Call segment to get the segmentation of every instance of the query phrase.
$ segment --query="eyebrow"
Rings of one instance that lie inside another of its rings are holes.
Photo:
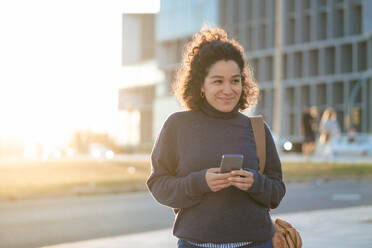
[[[214,78],[225,78],[223,76],[219,75],[212,75],[214,76],[209,77],[213,79]],[[236,74],[232,76],[232,78],[239,77],[241,77],[241,74]]]

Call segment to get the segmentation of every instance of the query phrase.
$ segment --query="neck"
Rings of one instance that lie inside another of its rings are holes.
[[[226,119],[230,119],[236,117],[239,113],[238,109],[239,109],[237,104],[231,112],[223,112],[218,110],[208,103],[207,100],[204,99],[200,106],[201,111],[203,112],[207,115],[215,118]]]

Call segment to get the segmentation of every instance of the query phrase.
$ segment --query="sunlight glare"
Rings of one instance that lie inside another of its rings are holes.
[[[0,137],[17,137],[27,141],[42,143],[49,147],[66,142],[67,137],[76,129],[87,128],[97,131],[111,131],[116,124],[112,121],[118,120],[117,114],[118,88],[124,85],[121,63],[122,15],[125,11],[135,8],[134,3],[149,7],[151,2],[155,3],[159,1],[129,1],[106,1],[70,0],[60,1],[38,0],[31,1],[21,0],[0,1],[0,31],[2,35],[0,42],[0,66],[2,70],[0,77]],[[33,156],[34,152],[30,149],[24,156]]]

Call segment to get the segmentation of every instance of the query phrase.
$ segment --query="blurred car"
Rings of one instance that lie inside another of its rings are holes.
[[[280,152],[288,152],[301,153],[302,149],[302,141],[300,141],[292,140],[286,137],[282,137],[279,139],[276,133],[272,132],[271,131],[277,150]]]
[[[99,159],[113,159],[115,154],[114,153],[114,152],[106,147],[102,144],[98,143],[93,143],[89,145],[88,150],[89,154],[94,158]]]
[[[372,136],[371,134],[361,133],[357,133],[352,135],[347,134],[343,134],[337,137],[332,141],[331,148],[334,154],[337,155],[372,155]]]
[[[278,151],[290,152],[294,150],[294,146],[292,142],[289,139],[281,137],[280,140],[276,134],[277,133],[272,132],[273,139],[275,144]]]

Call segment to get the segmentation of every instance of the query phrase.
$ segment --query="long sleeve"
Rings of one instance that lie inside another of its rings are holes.
[[[249,118],[241,113],[216,115],[210,110],[203,110],[175,112],[165,122],[159,135],[156,140],[151,156],[151,173],[147,181],[147,185],[155,200],[163,205],[173,208],[175,212],[174,235],[179,238],[192,241],[226,243],[241,241],[251,241],[259,243],[272,238],[273,231],[269,213],[265,211],[264,206],[276,207],[284,195],[285,189],[281,181],[281,166],[273,144],[271,136],[267,137],[268,148],[265,175],[256,174],[256,181],[249,193],[231,186],[214,193],[208,186],[205,178],[206,172],[209,168],[218,167],[222,154],[244,154],[243,168],[257,169],[257,157],[254,150],[253,133],[249,132]]]
[[[151,174],[147,181],[147,185],[154,198],[160,203],[169,207],[176,208],[187,208],[199,203],[202,200],[203,194],[210,191],[205,179],[206,170],[204,170],[193,172],[183,177],[176,177],[177,164],[177,138],[175,134],[175,128],[172,128],[171,119],[168,119],[165,123],[155,144],[151,156]]]
[[[255,170],[250,170],[254,175],[254,182],[252,186],[248,191],[249,196],[262,205],[268,208],[276,208],[279,204],[285,194],[286,190],[285,186],[282,180],[282,173],[281,164],[270,130],[265,123],[266,143],[266,164],[264,173],[262,174]]]

